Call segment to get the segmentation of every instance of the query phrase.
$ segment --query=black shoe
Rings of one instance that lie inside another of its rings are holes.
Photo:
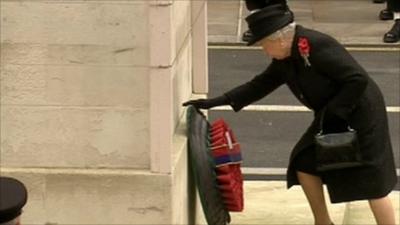
[[[382,11],[381,9],[379,16],[380,20],[393,20],[394,17],[393,12],[387,9],[383,9]]]
[[[252,32],[249,30],[248,30],[244,32],[242,37],[242,41],[247,42],[249,42],[253,36]]]
[[[385,0],[373,0],[373,3],[384,3],[387,1]]]
[[[394,43],[400,41],[400,19],[396,19],[394,24],[392,28],[384,35],[383,41],[386,43]]]

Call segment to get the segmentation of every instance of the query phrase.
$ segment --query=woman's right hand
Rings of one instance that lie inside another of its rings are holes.
[[[196,108],[199,109],[208,109],[214,106],[211,103],[213,102],[208,99],[195,99],[197,100],[192,100],[185,102],[181,105],[186,106],[187,106],[191,105]]]
[[[227,105],[229,104],[229,100],[227,96],[223,95],[215,98],[205,99],[201,99],[191,100],[184,103],[183,102],[183,106],[187,106],[191,105],[198,109],[208,109],[216,106]]]

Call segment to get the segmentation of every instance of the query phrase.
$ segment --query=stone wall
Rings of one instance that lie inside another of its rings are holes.
[[[28,224],[186,224],[194,221],[194,191],[188,178],[185,120],[185,109],[180,105],[191,97],[192,92],[207,93],[206,14],[206,1],[146,1],[117,0],[87,1],[83,0],[65,1],[52,0],[44,1],[22,1],[6,0],[1,3],[1,175],[18,178],[28,186],[29,200],[24,210],[22,222]]]
[[[150,6],[142,2],[134,1],[118,4],[113,1],[73,1],[1,1],[1,8],[1,123],[2,166],[13,167],[28,167],[127,168],[148,169],[151,162],[148,153],[149,143],[149,69],[147,65],[149,60],[148,43],[148,18],[143,16]]]

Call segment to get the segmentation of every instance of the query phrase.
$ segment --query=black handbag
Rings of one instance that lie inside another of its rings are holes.
[[[349,168],[359,167],[363,165],[362,160],[359,144],[357,136],[357,131],[353,129],[349,126],[347,127],[348,131],[337,133],[323,133],[323,125],[325,110],[322,113],[320,121],[320,131],[315,136],[316,154],[317,168],[316,166],[317,171],[323,172],[328,171]]]

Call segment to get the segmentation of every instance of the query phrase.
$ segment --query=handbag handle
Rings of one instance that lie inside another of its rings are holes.
[[[326,106],[323,110],[322,108],[321,117],[319,123],[319,129],[320,131],[316,134],[321,135],[323,134],[323,123],[326,110]],[[353,131],[355,130],[348,125],[347,127],[348,131]]]

